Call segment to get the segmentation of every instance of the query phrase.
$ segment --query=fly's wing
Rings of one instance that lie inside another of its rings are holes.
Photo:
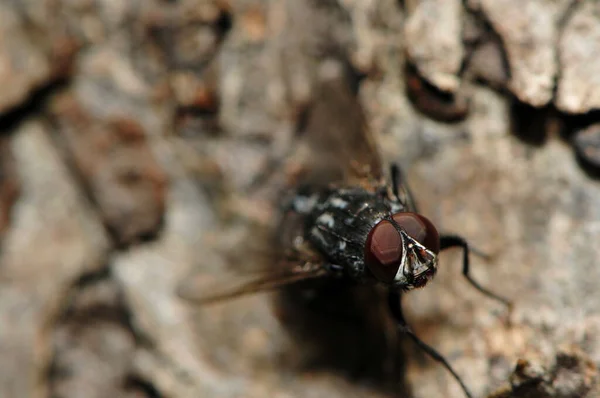
[[[192,303],[204,305],[261,292],[273,291],[285,286],[308,280],[329,277],[333,276],[328,267],[327,263],[321,255],[313,250],[301,239],[303,228],[303,216],[294,212],[285,212],[272,246],[264,251],[254,249],[250,251],[244,250],[236,250],[240,258],[230,257],[226,260],[231,264],[247,264],[249,258],[257,259],[256,267],[220,272],[212,275],[198,270],[195,274],[191,275],[179,285],[177,293],[182,298]]]
[[[180,284],[177,294],[182,298],[192,303],[203,305],[219,302],[256,293],[276,290],[284,286],[312,279],[325,277],[328,273],[323,263],[305,263],[291,262],[287,264],[282,264],[279,270],[275,269],[268,273],[249,275],[242,275],[238,272],[219,274],[216,279],[206,275],[195,275]]]
[[[350,186],[361,185],[374,188],[382,177],[380,158],[373,138],[366,126],[364,114],[352,86],[357,82],[349,70],[339,63],[326,61],[320,70],[315,99],[308,105],[304,119],[302,144],[293,158],[306,166],[307,173],[297,182],[313,187],[324,186],[334,183]],[[321,255],[296,244],[298,239],[303,237],[304,215],[285,215],[278,230],[273,259],[265,261],[269,266],[257,273],[229,272],[222,273],[212,278],[203,273],[190,276],[179,285],[178,295],[191,303],[209,304],[264,291],[272,291],[284,286],[308,280],[333,276]],[[246,252],[238,250],[248,257]]]
[[[337,172],[336,178],[329,182],[340,180],[346,185],[364,185],[368,179],[371,184],[380,182],[383,175],[379,152],[373,136],[367,126],[365,116],[356,94],[354,87],[358,79],[352,73],[349,67],[345,67],[341,62],[332,61],[325,61],[319,71],[319,80],[317,84],[315,99],[308,107],[305,115],[303,131],[311,153],[311,158],[317,160],[310,162],[315,174],[324,175],[320,170],[328,169],[326,175],[331,175],[332,170]],[[325,160],[326,164],[317,164]]]

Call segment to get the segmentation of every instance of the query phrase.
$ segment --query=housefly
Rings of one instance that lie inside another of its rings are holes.
[[[317,99],[309,108],[303,138],[312,157],[306,181],[284,206],[282,226],[287,227],[280,235],[284,246],[275,267],[256,277],[232,277],[208,288],[200,288],[191,283],[183,283],[179,295],[194,303],[207,304],[262,291],[272,290],[310,280],[336,280],[355,285],[378,285],[386,288],[388,311],[394,320],[397,331],[406,334],[423,351],[447,369],[459,384],[467,397],[473,397],[464,382],[444,357],[418,337],[406,323],[401,304],[403,294],[426,285],[437,273],[439,252],[454,246],[463,250],[463,274],[471,285],[485,295],[509,305],[508,301],[483,287],[470,276],[469,247],[465,239],[459,236],[439,234],[432,222],[417,211],[413,198],[396,164],[391,166],[387,176],[384,172],[375,140],[367,128],[362,110],[341,65],[331,60],[322,66]],[[322,120],[330,121],[324,126]]]

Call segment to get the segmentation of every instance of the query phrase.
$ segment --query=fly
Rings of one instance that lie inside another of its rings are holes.
[[[462,272],[472,286],[487,296],[510,306],[510,302],[485,288],[470,276],[469,245],[461,236],[440,234],[430,220],[418,212],[409,189],[403,180],[399,167],[391,165],[388,178],[385,177],[374,139],[367,129],[361,107],[349,87],[347,79],[340,78],[339,63],[324,62],[319,96],[311,108],[306,127],[309,152],[325,157],[327,166],[314,162],[312,181],[326,180],[322,168],[334,168],[338,179],[330,179],[327,184],[307,185],[285,205],[285,215],[301,220],[279,260],[276,267],[263,275],[247,280],[239,278],[226,281],[224,286],[214,286],[209,290],[199,291],[191,284],[183,285],[179,294],[192,302],[206,304],[257,292],[271,290],[310,279],[335,278],[357,284],[377,284],[387,287],[387,305],[400,333],[408,335],[418,347],[447,369],[459,384],[467,397],[473,397],[462,379],[443,356],[421,340],[409,327],[403,314],[401,302],[404,293],[426,286],[437,273],[439,252],[449,248],[460,248],[463,252]],[[330,123],[325,126],[319,122],[335,114],[340,123]],[[339,154],[333,159],[331,153]]]

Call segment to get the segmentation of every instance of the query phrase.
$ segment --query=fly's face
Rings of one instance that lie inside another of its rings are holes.
[[[365,264],[378,280],[394,289],[401,290],[409,290],[425,286],[433,277],[437,271],[438,257],[440,249],[440,241],[438,232],[431,222],[426,218],[416,213],[408,212],[395,213],[391,218],[382,220],[371,229],[366,242],[364,252]]]

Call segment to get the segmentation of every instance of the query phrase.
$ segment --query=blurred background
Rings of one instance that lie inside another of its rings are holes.
[[[274,295],[262,294],[204,308],[193,307],[175,294],[180,283],[210,273],[261,265],[260,246],[268,250],[282,196],[293,184],[294,169],[284,162],[297,147],[302,116],[317,98],[321,64],[333,61],[352,71],[351,92],[356,92],[386,162],[401,163],[422,211],[441,231],[460,234],[491,258],[472,258],[473,276],[515,302],[512,314],[470,288],[462,276],[460,252],[444,252],[435,282],[405,298],[407,319],[421,338],[444,354],[477,397],[599,397],[600,349],[600,125],[600,3],[595,1],[517,0],[162,0],[140,1],[81,0],[3,1],[0,7],[0,397],[463,397],[462,392],[446,370],[403,341],[402,392],[391,392],[332,368],[298,366],[305,343],[288,332],[273,307]],[[328,121],[325,117],[320,126],[326,135]],[[335,162],[336,153],[320,154]]]

